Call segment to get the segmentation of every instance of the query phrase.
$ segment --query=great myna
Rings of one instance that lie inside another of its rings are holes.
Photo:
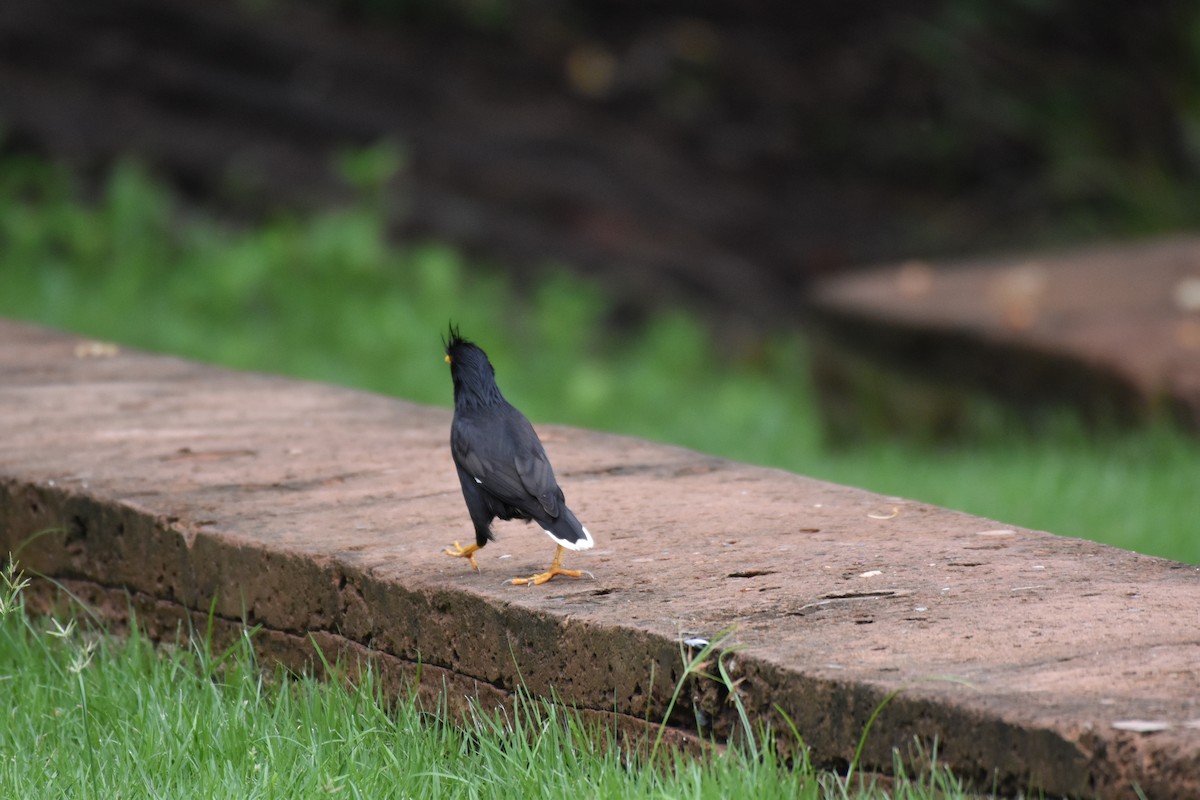
[[[542,584],[558,575],[581,577],[584,571],[563,569],[561,563],[565,549],[581,550],[593,547],[593,538],[567,506],[541,442],[527,418],[504,399],[496,383],[494,370],[483,349],[462,337],[453,325],[444,348],[453,379],[455,408],[451,432],[451,449],[464,497],[475,531],[475,543],[462,547],[457,541],[445,551],[448,555],[467,558],[474,570],[479,570],[473,554],[494,538],[490,525],[495,518],[536,521],[558,546],[549,570],[526,578],[512,578],[511,584]]]

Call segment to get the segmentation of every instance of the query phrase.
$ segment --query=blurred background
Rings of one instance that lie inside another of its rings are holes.
[[[493,355],[503,390],[534,419],[630,433],[1200,564],[1200,538],[1191,534],[1199,448],[1169,420],[1105,426],[1062,407],[1037,416],[983,394],[953,392],[956,422],[949,433],[915,415],[840,418],[837,437],[820,409],[809,335],[813,287],[870,264],[1044,250],[1193,230],[1200,224],[1200,6],[1186,2],[871,0],[857,4],[561,2],[547,0],[6,0],[0,8],[0,313],[148,349],[344,384],[446,406],[451,399],[439,338],[451,318]]]

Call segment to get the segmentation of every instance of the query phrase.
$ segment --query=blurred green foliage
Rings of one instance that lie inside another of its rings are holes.
[[[729,381],[714,381],[711,349],[697,320],[682,314],[666,314],[633,336],[605,335],[601,322],[609,305],[601,290],[562,273],[550,273],[531,291],[518,291],[501,272],[465,264],[453,248],[430,244],[395,249],[386,241],[384,216],[369,203],[305,218],[282,216],[248,230],[178,213],[170,196],[133,164],[118,165],[95,206],[79,204],[68,172],[34,161],[12,159],[0,171],[0,245],[7,286],[0,303],[2,313],[139,346],[226,364],[339,383],[448,406],[451,390],[440,342],[451,320],[489,351],[506,395],[534,418],[670,439],[761,460],[763,452],[747,442],[774,442],[784,425],[794,426],[784,440],[805,439],[814,430],[799,339],[790,335],[766,346],[757,365],[726,365]],[[712,408],[763,410],[737,425],[701,433]],[[672,387],[705,400],[698,404],[668,402]]]
[[[224,224],[184,208],[134,164],[114,168],[94,202],[86,203],[67,169],[14,155],[0,162],[0,313],[135,346],[246,368],[329,381],[448,407],[453,399],[440,341],[451,319],[490,353],[504,394],[533,419],[632,434],[974,512],[1003,520],[1200,563],[1200,541],[1191,533],[1200,445],[1168,429],[1096,436],[1067,420],[1033,437],[1003,430],[953,446],[923,446],[876,437],[870,444],[836,450],[823,446],[802,339],[794,333],[774,332],[742,362],[719,357],[704,325],[685,312],[668,310],[633,332],[605,325],[608,302],[602,289],[561,272],[549,271],[533,289],[518,288],[498,270],[466,263],[454,249],[434,244],[395,246],[388,241],[381,209],[373,202],[304,217],[281,215],[251,229]],[[346,162],[370,195],[370,184],[397,167],[402,157],[395,152]]]

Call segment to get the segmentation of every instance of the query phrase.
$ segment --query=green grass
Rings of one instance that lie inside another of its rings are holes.
[[[122,639],[24,613],[21,579],[10,567],[0,577],[0,684],[11,701],[0,717],[0,796],[7,798],[318,798],[720,798],[864,798],[885,796],[869,782],[818,772],[805,762],[782,765],[766,742],[697,759],[670,752],[655,760],[657,768],[637,767],[638,755],[618,746],[614,732],[584,724],[573,711],[521,695],[509,714],[477,713],[456,721],[423,710],[412,694],[386,703],[371,672],[359,673],[354,689],[339,681],[323,682],[277,670],[264,674],[254,658],[250,632],[227,652],[216,652],[198,638],[183,638],[173,647],[157,648],[135,628]],[[944,769],[936,766],[918,778],[898,780],[887,795],[896,798],[965,797],[959,785]]]
[[[834,455],[812,471],[835,481],[868,487],[882,493],[915,498],[1006,522],[1104,542],[1123,548],[1200,564],[1200,542],[1194,534],[1194,512],[1188,507],[1200,461],[1200,450],[1194,440],[1168,427],[1154,427],[1130,433],[1088,436],[1065,423],[1043,440],[1019,434],[983,445],[926,449],[895,442],[877,444],[856,453]]]
[[[1068,420],[1046,426],[1036,436],[1005,430],[955,445],[932,447],[880,437],[850,448],[824,448],[801,337],[775,330],[739,359],[720,357],[699,320],[669,309],[634,332],[611,330],[604,292],[588,283],[551,272],[534,286],[517,287],[498,270],[467,262],[449,247],[427,244],[389,245],[376,191],[357,205],[301,218],[282,214],[250,229],[227,225],[182,209],[164,189],[128,163],[114,169],[94,203],[82,203],[69,172],[37,160],[10,156],[0,162],[0,313],[123,343],[229,365],[339,383],[447,406],[452,392],[439,340],[451,318],[489,351],[506,395],[533,419],[632,434],[977,513],[1010,522],[1200,564],[1200,538],[1191,534],[1195,474],[1200,463],[1200,444],[1167,428],[1101,435],[1087,434]],[[399,162],[383,151],[343,160],[343,168],[365,189]]]

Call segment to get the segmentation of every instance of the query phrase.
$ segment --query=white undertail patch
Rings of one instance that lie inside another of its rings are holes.
[[[550,531],[543,528],[544,532],[557,543],[566,548],[575,551],[586,550],[594,546],[594,542],[592,537],[586,526],[581,526],[583,534],[583,538],[573,542],[568,541],[560,538]]]

